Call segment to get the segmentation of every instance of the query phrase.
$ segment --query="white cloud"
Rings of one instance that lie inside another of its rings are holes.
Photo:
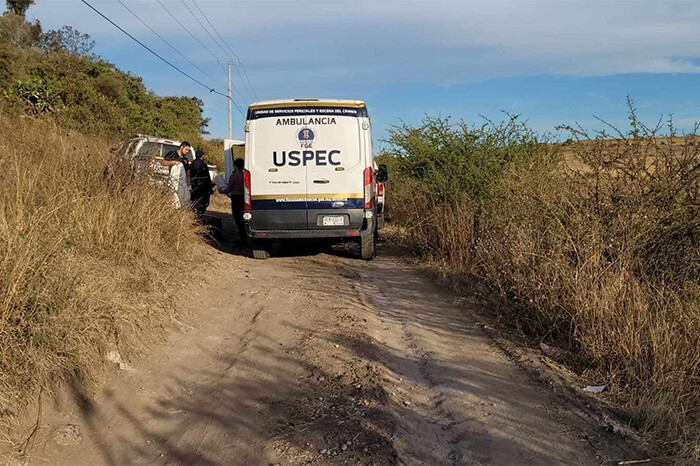
[[[542,75],[601,76],[629,73],[700,73],[700,3],[696,0],[679,1],[519,0],[501,1],[437,0],[195,0],[246,64],[251,79],[261,97],[318,96],[356,97],[379,88],[410,82],[450,85],[499,78]],[[194,93],[197,88],[171,79],[168,85],[161,84],[170,71],[77,0],[38,0],[27,16],[39,19],[45,27],[55,28],[68,23],[96,39],[97,51],[123,67],[145,76],[147,85],[157,85],[156,91]],[[155,0],[122,0],[195,62],[218,76],[224,77],[211,56],[181,30]],[[94,6],[179,65],[183,62],[114,0],[89,0]],[[217,54],[221,52],[188,14],[181,0],[162,0],[172,11],[189,24],[201,40]],[[223,103],[204,95],[208,108],[223,108]]]
[[[249,64],[249,68],[283,73],[286,80],[319,76],[333,80],[348,74],[386,83],[402,78],[429,80],[440,83],[468,81],[488,78],[537,74],[600,75],[634,72],[697,73],[700,68],[691,58],[700,55],[700,1],[532,1],[522,0],[500,1],[400,0],[388,1],[196,0],[227,40]],[[81,4],[73,0],[40,0],[30,12],[50,26],[70,23],[94,36],[102,48],[113,46],[132,47],[114,30]],[[192,42],[154,0],[123,0],[179,46],[194,49]],[[115,0],[92,0],[94,4],[141,37],[152,38]],[[173,11],[184,18],[188,15],[180,0],[163,0]],[[202,30],[197,35],[215,51],[219,52]],[[205,51],[193,55],[202,60],[211,59]],[[196,29],[196,21],[188,21]]]

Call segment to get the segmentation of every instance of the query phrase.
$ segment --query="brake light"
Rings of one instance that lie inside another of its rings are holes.
[[[378,183],[378,197],[382,197],[384,194],[384,190],[383,183]]]
[[[363,175],[364,181],[364,209],[367,210],[372,209],[374,204],[374,199],[372,191],[373,171],[373,167],[367,167],[364,171]]]
[[[249,170],[245,169],[244,172],[244,211],[248,212],[252,210],[251,207],[251,176]]]

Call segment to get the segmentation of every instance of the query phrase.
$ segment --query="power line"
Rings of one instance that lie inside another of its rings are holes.
[[[248,117],[247,116],[235,102],[232,98],[231,101],[236,109],[237,109],[240,114],[244,119]]]
[[[161,0],[156,0],[161,6],[180,26],[184,30],[198,43],[210,54],[212,55],[217,62],[219,61],[218,57],[205,45],[195,36],[190,32],[189,28],[182,23],[162,2]]]
[[[244,88],[249,96],[250,96],[251,100],[255,100],[254,91],[246,85],[244,78],[239,69],[239,67],[235,67],[236,72],[238,76],[239,76]],[[241,61],[234,63],[240,65]]]
[[[259,102],[260,99],[255,90],[251,83],[245,68],[242,62],[240,62],[241,68],[242,69],[246,79],[250,85],[252,90],[255,95],[256,98]]]
[[[118,2],[155,35],[162,41],[191,65],[208,77],[215,83],[218,81],[208,73],[193,62],[183,54],[168,41],[155,30],[148,24],[143,20],[130,8],[120,0],[116,0]]]
[[[192,2],[199,11],[200,13],[215,32],[221,41],[229,50],[233,56],[236,60],[240,61],[240,59],[237,55],[226,42],[216,28],[207,17],[199,6],[196,0],[192,0]],[[228,54],[227,52],[224,53]]]
[[[228,98],[228,96],[208,86],[177,67],[154,51],[121,27],[98,10],[85,0],[80,0],[86,5],[100,16],[140,45],[162,61],[174,69],[194,82],[207,89],[212,93]]]
[[[223,51],[225,57],[228,53],[226,51],[218,42],[204,25],[194,13],[187,4],[184,0],[181,0],[181,2],[185,7],[191,15],[198,23],[202,28],[209,36],[216,45]]]
[[[236,96],[239,101],[243,101],[243,102],[247,100],[240,92],[237,88],[234,87],[232,90],[233,93],[237,95]]]
[[[224,54],[224,56],[227,56],[232,59],[230,53],[226,51],[219,41],[214,37],[210,31],[212,28],[222,42],[228,47],[226,43],[203,11],[195,1],[192,1],[201,15],[209,25],[211,28],[207,28],[201,21],[188,5],[185,0],[181,0],[181,2],[192,16]],[[237,67],[236,72],[240,78],[243,84],[243,88],[250,98],[250,101],[255,100],[254,94],[246,84],[243,77]]]
[[[237,102],[233,99],[231,99],[231,101],[236,109],[237,109],[240,114],[245,118],[247,117],[246,115],[236,103]],[[240,99],[243,100],[245,99]]]
[[[208,73],[203,70],[197,65],[192,62],[185,56],[181,53],[158,33],[140,18],[120,0],[116,0],[158,37],[167,44],[181,56],[196,68],[209,77],[212,81],[216,82],[217,80]],[[218,63],[218,58],[209,49],[190,33],[188,28],[181,23],[165,5],[158,0],[158,2],[175,21],[184,29],[206,50],[216,58]],[[233,104],[241,115],[245,117],[246,116],[237,104],[233,100]],[[245,100],[239,93],[237,97],[241,97],[241,100]],[[192,12],[188,7],[188,11],[192,14]],[[224,95],[217,91],[216,93]],[[223,96],[229,99],[227,95]]]
[[[252,84],[249,79],[242,62],[240,58],[224,39],[217,29],[208,18],[201,8],[199,6],[196,0],[191,0],[202,16],[205,20],[211,27],[224,45],[228,48],[232,55],[238,60],[239,64],[245,75],[245,78],[256,99],[260,100]],[[240,77],[240,72],[237,71]],[[243,80],[243,77],[240,78]]]

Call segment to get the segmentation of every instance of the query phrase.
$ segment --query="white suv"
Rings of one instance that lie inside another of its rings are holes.
[[[178,150],[181,142],[173,139],[168,139],[140,134],[122,143],[116,150],[118,154],[130,159],[134,159],[136,170],[147,170],[157,183],[170,187],[173,192],[173,205],[177,208],[188,205],[190,201],[190,191],[187,181],[186,174],[181,164],[170,167],[161,165],[160,162],[169,152]],[[213,181],[217,175],[216,166],[208,165],[210,175]],[[194,147],[186,156],[191,163],[194,159]]]

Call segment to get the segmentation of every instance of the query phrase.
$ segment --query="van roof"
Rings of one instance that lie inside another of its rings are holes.
[[[250,104],[249,109],[253,110],[258,109],[281,107],[293,107],[297,106],[302,107],[331,106],[335,106],[355,108],[364,108],[366,105],[364,101],[357,100],[325,99],[306,98],[302,99],[294,99],[272,100],[256,102]]]

